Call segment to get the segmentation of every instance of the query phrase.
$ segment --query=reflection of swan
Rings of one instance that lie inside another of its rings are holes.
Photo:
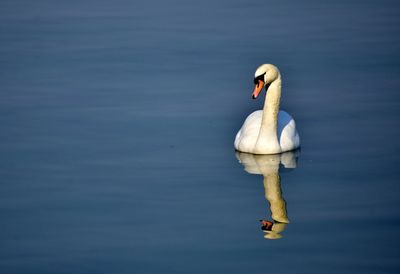
[[[251,174],[260,174],[264,176],[264,180],[265,196],[270,204],[270,208],[272,215],[272,219],[276,222],[263,221],[263,227],[268,223],[268,230],[264,231],[266,232],[265,238],[272,239],[277,239],[282,237],[280,234],[289,222],[286,209],[286,203],[282,196],[280,183],[279,168],[281,163],[284,168],[296,168],[297,162],[298,151],[292,151],[281,154],[267,155],[258,155],[236,152],[236,156],[239,162],[243,164],[246,171]]]
[[[267,92],[263,110],[259,110],[252,113],[248,116],[239,132],[237,133],[234,144],[236,150],[243,152],[258,154],[274,154],[294,150],[300,146],[300,139],[296,129],[296,125],[294,120],[289,114],[284,111],[279,111],[281,92],[281,77],[279,71],[274,65],[268,64],[263,64],[256,70],[254,82],[256,85],[253,94],[253,99],[256,99],[263,87],[265,86]]]

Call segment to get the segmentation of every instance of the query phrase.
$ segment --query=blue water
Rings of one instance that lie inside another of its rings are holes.
[[[194,273],[398,273],[400,269],[400,160],[400,99],[399,95],[400,81],[400,7],[397,1],[247,1],[120,1],[0,1],[0,273]],[[263,99],[251,100],[254,70],[262,63],[273,63],[280,68],[283,79],[282,107],[296,119],[302,145],[296,169],[281,172],[281,187],[290,221],[279,240],[266,240],[257,220],[272,218],[264,195],[263,176],[248,174],[236,158],[233,146],[234,136],[248,114],[262,107]]]

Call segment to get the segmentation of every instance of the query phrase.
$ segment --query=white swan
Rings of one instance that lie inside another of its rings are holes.
[[[294,150],[300,146],[300,139],[296,129],[296,125],[294,120],[289,114],[284,111],[279,111],[281,92],[281,78],[279,70],[274,65],[268,64],[263,64],[256,70],[254,79],[255,87],[253,93],[253,99],[256,99],[264,86],[266,87],[266,96],[263,110],[259,110],[252,113],[248,116],[243,125],[236,136],[234,144],[236,150],[254,154],[274,154]]]

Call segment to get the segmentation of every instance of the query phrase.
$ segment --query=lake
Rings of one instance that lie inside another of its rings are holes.
[[[21,1],[0,2],[0,217],[0,273],[190,273],[398,273],[400,269],[400,141],[400,79],[400,7],[397,1],[337,1],[326,3],[314,0],[300,1],[185,1],[181,0],[163,1]],[[285,168],[281,158],[265,158],[278,181],[273,181],[285,204],[289,223],[280,230],[278,239],[269,239],[261,229],[259,219],[271,220],[270,202],[266,198],[265,173],[252,174],[247,172],[256,159],[243,159],[234,152],[233,141],[245,118],[253,111],[263,107],[264,91],[258,100],[251,100],[254,72],[262,62],[278,65],[282,75],[281,107],[295,117],[302,146],[291,159],[292,168]]]

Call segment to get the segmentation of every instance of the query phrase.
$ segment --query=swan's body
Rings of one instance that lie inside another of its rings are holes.
[[[247,118],[236,136],[234,144],[236,150],[249,153],[258,154],[274,154],[294,150],[300,146],[300,139],[296,129],[296,125],[294,120],[289,114],[284,111],[279,111],[281,91],[281,78],[278,69],[272,65],[266,64],[259,67],[255,74],[255,82],[257,85],[253,93],[253,98],[256,98],[264,85],[266,85],[267,93],[264,105],[264,109],[253,112]]]
[[[299,147],[300,142],[295,123],[294,119],[286,112],[282,110],[278,112],[277,131],[277,136],[279,143],[280,148],[276,150],[272,150],[268,153],[256,153],[254,147],[257,142],[262,122],[262,118],[263,110],[257,110],[250,114],[245,121],[242,127],[237,134],[235,140],[235,148],[239,151],[258,154],[271,154],[289,151],[293,150]]]

